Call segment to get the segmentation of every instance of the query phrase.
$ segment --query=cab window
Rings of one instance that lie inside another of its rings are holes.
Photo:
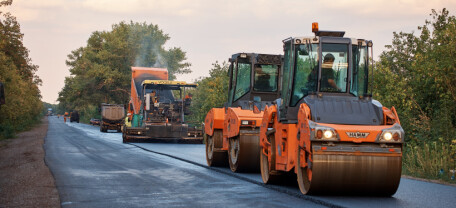
[[[234,97],[234,101],[236,101],[237,100],[250,91],[251,70],[251,64],[249,63],[238,63],[237,67],[236,84]]]
[[[354,45],[352,49],[353,59],[353,67],[350,91],[353,95],[358,96],[362,95],[367,92],[367,88],[368,62],[368,55],[367,46],[362,46]]]
[[[276,65],[264,65],[257,64],[254,68],[255,72],[254,79],[254,89],[255,91],[264,92],[273,92],[277,91],[278,75],[278,66]]]
[[[337,44],[327,43],[322,45],[322,52],[321,71],[320,92],[346,92],[348,69],[348,44]]]
[[[316,92],[317,88],[318,68],[318,44],[310,44],[308,45],[297,45],[295,50],[295,54],[296,59],[295,64],[295,72],[293,83],[293,89],[291,101],[291,106],[296,106],[299,101],[310,92]]]

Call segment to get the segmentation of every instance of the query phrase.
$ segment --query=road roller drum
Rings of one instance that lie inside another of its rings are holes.
[[[401,158],[400,149],[395,149],[396,153],[336,152],[312,152],[311,177],[310,181],[308,174],[301,175],[302,179],[297,180],[307,180],[303,177],[307,177],[308,186],[301,188],[301,192],[306,192],[310,194],[338,194],[342,193],[346,194],[367,195],[382,195],[389,196],[395,193],[399,185],[401,174]],[[302,168],[298,174],[304,172],[306,168]],[[318,146],[314,146],[313,148],[322,149]]]
[[[231,138],[229,140],[229,152],[228,150],[230,169],[234,172],[258,172],[260,163],[260,157],[259,153],[260,151],[258,131],[244,130],[240,130],[240,136]]]

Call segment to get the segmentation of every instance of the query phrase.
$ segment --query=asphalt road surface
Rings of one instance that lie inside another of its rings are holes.
[[[204,145],[186,144],[172,144],[140,143],[122,144],[121,133],[100,133],[98,126],[75,123],[64,123],[62,118],[49,117],[49,128],[44,146],[46,154],[45,160],[55,178],[60,197],[62,207],[370,207],[456,207],[456,187],[406,179],[402,178],[397,193],[391,197],[318,196],[303,196],[293,181],[281,186],[262,184],[260,174],[241,174],[233,173],[227,168],[211,168],[206,166]]]

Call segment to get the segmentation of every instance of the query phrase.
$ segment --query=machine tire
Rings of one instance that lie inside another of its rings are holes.
[[[278,184],[281,178],[281,173],[277,171],[273,170],[275,168],[270,168],[270,165],[268,160],[268,156],[263,153],[263,151],[260,151],[260,167],[262,179],[265,184]],[[275,164],[276,157],[275,154],[275,147],[276,149],[274,135],[271,135],[267,137],[271,145],[271,152],[268,152],[268,154],[271,154],[271,164]],[[271,166],[274,167],[274,165]]]
[[[302,151],[300,147],[298,145],[297,156],[297,162],[295,168],[297,168],[297,180],[300,191],[304,194],[310,194],[311,180],[309,180],[309,172],[311,173],[312,171],[307,169],[309,168],[307,167],[304,168],[300,167],[300,151]],[[309,155],[306,155],[306,159],[308,156]]]
[[[226,167],[227,165],[228,156],[226,151],[219,150],[222,148],[223,144],[223,137],[222,130],[214,130],[214,132],[212,136],[206,134],[206,136],[207,140],[205,145],[206,147],[206,158],[208,166],[217,166]]]
[[[268,158],[262,151],[260,154],[260,159],[261,165],[260,163],[261,175],[262,179],[265,184],[279,184],[279,183],[282,178],[281,176],[282,176],[279,172],[271,170],[269,170],[269,165]]]
[[[247,135],[249,136],[240,135],[240,136],[229,138],[229,148],[228,153],[230,169],[234,172],[260,172],[260,156],[259,154],[261,151],[259,143],[259,135]]]
[[[123,143],[127,143],[128,141],[125,128],[124,126],[124,131],[122,133],[122,141]]]
[[[107,131],[107,126],[105,129],[104,125],[100,124],[100,131],[106,133]]]

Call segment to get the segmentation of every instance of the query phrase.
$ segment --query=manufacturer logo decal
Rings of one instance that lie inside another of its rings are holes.
[[[364,132],[346,132],[346,133],[348,137],[357,138],[366,138],[369,134],[370,133]]]

